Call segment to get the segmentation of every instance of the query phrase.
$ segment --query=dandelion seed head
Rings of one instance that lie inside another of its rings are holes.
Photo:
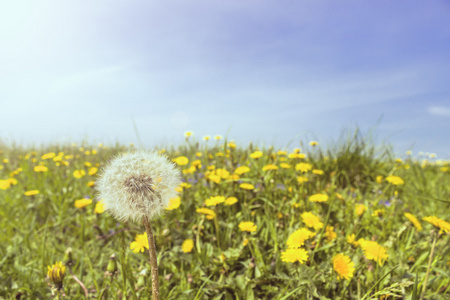
[[[99,193],[98,197],[103,200],[105,210],[109,212],[116,218],[121,221],[131,220],[134,221],[140,221],[145,216],[152,218],[159,215],[169,203],[169,199],[176,197],[178,192],[175,189],[180,185],[180,173],[173,164],[165,157],[155,152],[143,151],[136,151],[136,152],[120,154],[109,162],[103,171],[96,183]]]

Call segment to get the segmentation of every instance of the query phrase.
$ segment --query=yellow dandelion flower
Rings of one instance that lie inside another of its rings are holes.
[[[182,251],[185,253],[190,253],[192,250],[194,246],[194,241],[191,239],[186,239],[182,244]]]
[[[205,205],[209,207],[211,206],[215,206],[221,203],[224,203],[225,201],[225,197],[223,196],[214,196],[216,197],[211,197],[206,200],[205,201]]]
[[[278,170],[278,166],[271,164],[267,165],[265,165],[262,169],[263,171],[274,170]]]
[[[76,178],[78,178],[78,179],[83,177],[84,175],[85,177],[85,171],[83,170],[76,170],[73,172],[73,176]]]
[[[323,175],[324,173],[324,171],[319,169],[314,169],[313,168],[312,173],[318,175]]]
[[[299,248],[303,246],[305,241],[314,236],[316,234],[306,229],[308,228],[301,228],[292,233],[288,238],[287,243],[288,248],[290,249],[295,248]]]
[[[298,176],[297,178],[297,182],[300,184],[304,183],[309,181],[310,180],[306,177],[302,176]]]
[[[92,203],[92,199],[80,199],[75,201],[74,206],[77,208],[83,208],[91,204]]]
[[[205,177],[209,180],[216,183],[217,184],[219,184],[221,181],[221,177],[219,175],[212,173],[210,174],[209,174]]]
[[[311,165],[308,163],[299,163],[295,165],[295,170],[300,171],[304,173],[308,172],[309,171],[312,169],[312,165]]]
[[[239,225],[239,227],[241,231],[254,232],[257,230],[257,225],[250,221],[245,221],[247,222],[241,222]]]
[[[314,202],[326,202],[328,200],[329,196],[325,194],[321,194],[320,193],[312,195],[309,197],[309,201]]]
[[[212,138],[208,135],[207,135],[203,137],[204,142],[205,141],[208,141]]]
[[[302,153],[297,153],[293,152],[295,153],[290,153],[288,156],[288,158],[293,159],[302,159],[306,157],[306,155]]]
[[[359,239],[358,243],[363,251],[366,258],[370,260],[374,260],[376,262],[381,266],[383,265],[384,261],[388,258],[387,249],[388,248],[383,247],[376,242],[374,241],[370,241],[363,239]]]
[[[240,188],[248,190],[253,190],[255,189],[254,185],[247,183],[241,183],[239,186]]]
[[[95,208],[94,212],[97,214],[102,214],[105,210],[104,204],[103,200],[101,200],[97,202]]]
[[[144,234],[140,234],[136,235],[135,240],[130,245],[130,249],[135,253],[144,252],[145,249],[149,249],[149,246],[148,239],[146,231]]]
[[[351,235],[347,235],[346,239],[347,243],[348,243],[355,247],[358,247],[358,241],[357,243],[355,234],[349,234]]]
[[[319,143],[316,141],[310,141],[309,145],[315,147],[313,146],[317,146]]]
[[[282,163],[281,162],[280,167],[284,169],[288,169],[292,167],[290,164],[286,163]]]
[[[305,212],[301,214],[301,217],[304,224],[308,227],[313,228],[316,230],[322,229],[324,225],[321,221],[320,223],[320,219],[311,212]]]
[[[256,151],[251,154],[250,155],[251,158],[255,159],[259,158],[263,156],[263,152],[261,151]]]
[[[59,289],[61,289],[63,285],[63,280],[65,276],[66,269],[65,265],[61,262],[57,262],[53,265],[48,267],[47,275],[50,279],[56,286]]]
[[[219,168],[215,170],[216,175],[221,177],[223,179],[228,179],[230,175],[230,173],[225,169],[224,169]]]
[[[418,231],[422,231],[422,226],[421,224],[415,216],[410,213],[404,213],[404,216],[414,225],[417,230]]]
[[[216,218],[216,214],[213,210],[206,208],[199,208],[195,210],[197,211],[195,212],[206,215],[206,217],[208,220],[212,220],[212,219]]]
[[[404,184],[404,180],[401,178],[397,176],[391,175],[387,177],[386,176],[385,180],[390,183],[394,185],[402,185]]]
[[[48,167],[41,165],[37,166],[35,166],[34,169],[35,172],[44,172],[48,171]]]
[[[223,137],[220,135],[215,135],[214,137],[215,141],[216,139],[217,141],[222,139]]]
[[[302,248],[297,248],[299,249],[288,249],[285,251],[281,253],[281,259],[283,262],[287,262],[294,263],[298,261],[301,264],[308,260],[308,254],[306,250]]]
[[[99,169],[95,167],[91,167],[88,172],[89,176],[90,174],[91,176],[96,174],[98,170]]]
[[[238,202],[238,199],[235,197],[228,197],[225,201],[225,205],[230,206]]]
[[[183,156],[180,156],[172,160],[178,165],[183,166],[188,164],[189,163],[189,159],[187,157]]]
[[[245,238],[242,243],[242,244],[245,248],[246,245],[248,245],[249,241],[247,238]]]
[[[437,228],[440,229],[440,233],[446,232],[444,233],[446,233],[450,232],[450,223],[447,222],[435,216],[428,216],[430,217],[425,217],[421,219],[431,224]]]
[[[191,131],[186,131],[184,134],[185,137],[188,138],[192,136],[193,134],[193,132]]]
[[[279,150],[277,153],[277,155],[282,156],[280,155],[286,156],[287,154],[287,152],[285,151]]]
[[[89,162],[85,162],[84,164],[86,167],[90,167],[93,165]]]
[[[241,166],[237,168],[236,168],[234,172],[236,174],[241,175],[250,171],[250,168],[246,166]]]
[[[334,227],[329,225],[327,225],[326,228],[325,232],[325,236],[329,242],[337,238],[337,235],[335,231],[334,232]]]
[[[383,182],[383,176],[382,175],[378,175],[377,177],[376,175],[376,181],[379,185],[380,184]]]
[[[174,210],[180,207],[181,203],[181,198],[179,197],[176,197],[169,199],[169,204],[166,209],[167,210]]]
[[[11,185],[10,181],[7,179],[5,180],[0,180],[0,189],[4,190],[8,189]]]
[[[89,187],[93,187],[95,185],[95,181],[89,181],[86,185]]]
[[[51,152],[46,154],[45,154],[41,156],[42,161],[43,160],[50,159],[56,156],[57,155],[53,152]]]
[[[384,209],[379,209],[375,210],[372,214],[372,216],[376,217],[380,217],[384,215],[385,211]]]
[[[338,274],[337,279],[344,279],[348,280],[353,277],[353,276],[355,269],[354,264],[349,257],[341,253],[336,255],[332,258],[333,267],[334,271]]]
[[[36,195],[40,193],[39,190],[29,190],[31,191],[27,191],[23,194],[26,196],[31,196]]]
[[[355,207],[355,211],[358,216],[360,216],[364,214],[364,213],[367,209],[367,207],[363,204],[356,204]]]

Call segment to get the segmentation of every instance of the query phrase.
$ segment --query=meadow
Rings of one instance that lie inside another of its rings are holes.
[[[153,149],[173,160],[182,173],[183,183],[178,187],[179,197],[171,199],[165,213],[151,221],[158,254],[161,299],[421,299],[450,299],[450,173],[448,161],[439,160],[433,155],[414,155],[408,153],[396,158],[389,146],[378,146],[357,132],[328,146],[312,141],[299,143],[297,149],[279,149],[254,145],[240,146],[220,136],[197,138],[187,133],[185,143],[179,146]],[[118,222],[105,211],[101,199],[97,199],[96,180],[106,162],[118,153],[132,151],[137,146],[84,144],[30,146],[0,145],[0,299],[151,299],[151,279],[143,225],[138,223]]]

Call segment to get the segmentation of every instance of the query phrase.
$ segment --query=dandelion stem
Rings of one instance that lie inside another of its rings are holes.
[[[434,238],[431,250],[430,255],[429,261],[425,278],[421,295],[420,300],[423,300],[424,298],[427,285],[427,283],[432,262],[434,251],[438,235],[438,234],[436,231],[434,234]]]
[[[156,248],[154,240],[153,232],[150,224],[146,215],[143,219],[144,220],[144,224],[146,229],[148,239],[149,247],[149,253],[151,269],[152,284],[152,288],[153,300],[158,300],[160,299],[159,294],[159,286],[158,267],[156,251]]]

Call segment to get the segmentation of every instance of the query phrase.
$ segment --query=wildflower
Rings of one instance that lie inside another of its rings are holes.
[[[430,217],[425,217],[421,219],[431,224],[437,228],[440,229],[440,233],[444,232],[446,233],[450,232],[450,223],[447,222],[435,216],[428,216]]]
[[[9,159],[5,159],[7,158],[3,159],[3,163],[5,163],[5,164],[9,163]]]
[[[191,131],[186,131],[184,134],[185,137],[188,138],[192,136],[193,134],[193,132]]]
[[[31,196],[36,195],[40,193],[39,190],[29,190],[31,191],[27,191],[23,194],[26,196]]]
[[[84,164],[86,167],[90,167],[93,165],[89,162],[85,162]]]
[[[228,179],[230,175],[230,174],[227,170],[219,168],[215,170],[216,175],[221,177],[223,179]]]
[[[306,163],[299,163],[295,165],[295,170],[300,171],[304,173],[305,173],[312,169],[312,166],[310,164]]]
[[[336,255],[332,258],[333,267],[334,271],[338,274],[337,279],[344,279],[348,280],[353,277],[353,274],[355,270],[354,264],[349,257],[341,253]]]
[[[95,167],[91,167],[88,172],[89,176],[90,174],[91,176],[96,174],[98,169]]]
[[[140,234],[136,235],[135,240],[135,241],[130,244],[130,249],[135,253],[144,252],[145,249],[149,249],[149,246],[147,232],[144,232],[144,234]]]
[[[278,168],[278,166],[271,164],[265,166],[261,169],[264,171],[273,170],[277,170]]]
[[[73,175],[74,177],[80,179],[78,178],[82,178],[85,174],[85,171],[83,170],[75,170],[73,173]]]
[[[52,282],[56,285],[57,289],[62,289],[63,284],[63,280],[65,276],[66,267],[64,266],[62,262],[57,262],[51,266],[48,266],[47,276],[49,277]]]
[[[355,234],[351,234],[346,237],[347,244],[348,243],[355,247],[358,247],[358,241],[357,243]]]
[[[247,183],[241,183],[239,186],[240,188],[248,190],[253,190],[255,189],[254,185]]]
[[[241,166],[237,168],[236,168],[234,172],[236,174],[241,175],[250,171],[250,168],[246,166]]]
[[[207,135],[203,137],[204,142],[205,141],[209,141],[211,137],[208,135]]]
[[[235,197],[228,197],[225,201],[225,205],[230,206],[238,202],[238,199]]]
[[[90,199],[80,199],[75,201],[74,206],[77,208],[83,208],[92,203],[92,200]]]
[[[388,254],[386,253],[387,249],[387,248],[383,247],[376,242],[374,241],[370,241],[363,239],[358,240],[358,242],[361,248],[364,252],[365,257],[370,260],[374,260],[376,262],[381,266],[383,265],[384,261],[388,258]]]
[[[239,227],[241,231],[254,232],[257,230],[257,225],[250,221],[246,221],[248,222],[241,222],[239,225]]]
[[[329,198],[328,195],[324,194],[322,194],[318,193],[320,194],[315,194],[310,196],[309,199],[309,201],[314,202],[326,202],[328,199]]]
[[[186,239],[182,244],[182,250],[184,253],[188,253],[192,251],[194,245],[194,241],[191,239]]]
[[[306,177],[302,176],[298,176],[297,178],[297,182],[300,184],[305,183],[303,182],[307,182],[310,180]]]
[[[379,209],[375,210],[372,214],[372,216],[376,217],[380,217],[384,215],[385,211],[384,209]]]
[[[326,228],[325,232],[325,236],[329,242],[335,239],[336,239],[337,235],[335,231],[334,232],[334,227],[329,225],[327,225]]]
[[[358,216],[360,216],[364,214],[364,213],[367,209],[367,207],[363,204],[356,204],[355,207],[355,211]]]
[[[321,221],[320,223],[320,219],[311,212],[305,212],[301,214],[301,215],[303,223],[308,227],[313,228],[316,230],[322,229],[324,224]]]
[[[215,206],[221,203],[225,202],[225,197],[221,196],[214,196],[216,197],[211,197],[209,198],[205,201],[205,205],[209,207],[210,206]]]
[[[11,185],[10,181],[7,179],[5,180],[0,180],[0,189],[4,190],[8,189]]]
[[[167,210],[174,210],[180,207],[181,202],[181,198],[179,197],[176,197],[169,199],[169,203],[166,209]]]
[[[216,214],[213,210],[206,208],[198,208],[196,211],[196,212],[201,214],[205,214],[207,219],[210,220],[214,219],[215,217],[216,219]]]
[[[422,231],[422,227],[420,223],[416,217],[410,213],[404,213],[404,216],[414,225],[417,230],[418,231]]]
[[[189,159],[187,157],[183,156],[180,156],[172,160],[178,165],[183,166],[188,164],[189,163]]]
[[[196,171],[196,167],[195,166],[191,166],[190,168],[182,170],[182,173],[185,174],[191,174],[195,172]]]
[[[247,238],[245,238],[242,243],[242,244],[245,248],[246,245],[248,245],[249,241]]]
[[[288,249],[285,251],[281,253],[281,260],[284,262],[288,262],[293,263],[297,261],[301,264],[308,260],[308,254],[306,250],[302,248],[297,248],[299,249]]]
[[[404,183],[403,179],[397,176],[391,175],[387,177],[386,176],[385,180],[390,183],[394,185],[403,185]]]
[[[281,163],[280,166],[281,168],[288,169],[292,167],[290,164],[286,163]]]
[[[35,166],[34,169],[35,172],[44,172],[48,171],[48,168],[46,166],[40,165],[39,166]]]
[[[89,181],[87,184],[88,187],[91,187],[95,185],[95,181]]]
[[[103,200],[101,200],[97,202],[95,208],[94,212],[97,214],[101,214],[103,213],[105,209],[104,208],[104,204]]]
[[[324,173],[324,171],[319,169],[314,169],[313,168],[312,173],[318,175],[323,175]]]
[[[316,141],[310,141],[309,145],[315,147],[313,146],[317,146],[319,143]]]
[[[50,159],[54,157],[55,157],[56,154],[52,152],[45,154],[41,156],[42,161],[43,160]]]
[[[306,155],[302,153],[290,153],[288,156],[288,158],[293,159],[302,159],[306,157]]]
[[[215,135],[214,137],[215,141],[216,139],[217,141],[222,139],[223,137],[220,135]]]
[[[263,156],[263,153],[260,151],[256,151],[250,154],[250,156],[251,158],[255,159],[259,158]]]
[[[105,209],[118,219],[123,221],[128,220],[139,221],[146,217],[151,218],[158,215],[169,203],[169,199],[173,198],[178,195],[176,189],[180,183],[180,173],[173,164],[169,162],[167,158],[154,152],[140,151],[119,155],[109,163],[96,183],[97,188],[99,192],[99,198],[104,199]]]
[[[287,243],[289,249],[295,248],[299,248],[304,245],[304,242],[315,235],[316,234],[310,231],[306,228],[301,228],[292,233],[288,238]]]
[[[377,177],[376,175],[376,181],[379,185],[380,184],[383,182],[383,176],[382,175],[378,175]]]

